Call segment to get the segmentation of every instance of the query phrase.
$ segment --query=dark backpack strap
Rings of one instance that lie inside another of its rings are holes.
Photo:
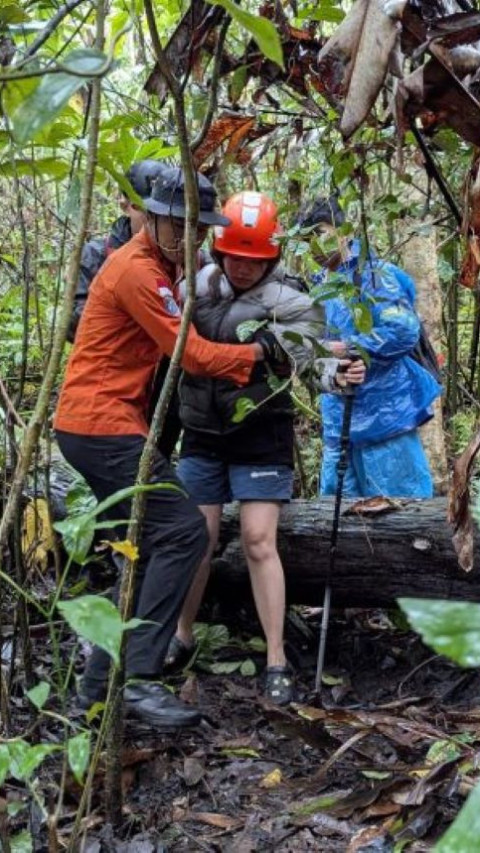
[[[415,347],[410,351],[409,355],[412,358],[432,375],[439,384],[442,384],[442,377],[436,354],[428,335],[423,322],[420,320],[420,337]]]

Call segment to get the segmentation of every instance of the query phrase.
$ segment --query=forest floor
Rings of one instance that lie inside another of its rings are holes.
[[[431,651],[393,615],[384,611],[358,610],[334,612],[329,633],[326,676],[320,704],[314,701],[313,692],[319,613],[299,607],[289,616],[287,632],[289,655],[298,672],[298,703],[282,709],[269,705],[262,699],[258,676],[195,671],[174,680],[183,698],[200,706],[206,716],[200,727],[187,733],[158,736],[127,721],[124,755],[125,830],[119,838],[106,822],[102,801],[102,777],[99,773],[85,825],[83,853],[193,853],[200,850],[210,853],[295,853],[300,850],[327,853],[399,853],[431,850],[460,808],[474,784],[480,737],[480,673],[461,669]],[[239,655],[239,641],[231,639],[214,658],[232,665],[243,657],[254,661],[260,674],[263,655],[251,651],[252,628],[259,633],[251,614],[241,613],[230,637],[241,637],[243,652]],[[58,825],[60,837],[67,840],[74,820],[78,791],[73,783],[67,787],[64,808]],[[42,830],[37,833],[38,850],[45,850]]]

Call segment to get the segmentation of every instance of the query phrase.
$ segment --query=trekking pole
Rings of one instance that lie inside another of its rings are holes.
[[[329,557],[325,587],[322,617],[315,683],[315,694],[320,694],[323,672],[332,593],[331,579],[335,565],[337,546],[339,522],[344,479],[348,466],[348,454],[350,443],[350,432],[354,399],[354,387],[348,384],[345,393],[345,402],[340,440],[340,454],[337,467],[337,487],[335,497],[334,514],[330,544]]]

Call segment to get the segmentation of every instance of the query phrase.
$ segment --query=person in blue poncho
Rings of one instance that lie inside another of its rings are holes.
[[[320,198],[300,215],[299,223],[315,240],[315,260],[324,268],[312,278],[315,285],[322,284],[334,272],[339,295],[324,301],[329,339],[325,344],[335,356],[342,358],[354,347],[369,357],[365,384],[356,388],[350,435],[349,462],[342,493],[349,497],[382,495],[394,497],[429,498],[433,493],[433,483],[428,463],[418,432],[418,427],[432,417],[432,403],[441,392],[441,387],[431,373],[410,356],[420,336],[420,321],[414,309],[415,287],[413,280],[402,270],[390,263],[382,261],[370,249],[367,260],[362,260],[359,240],[349,241],[335,230],[345,222],[344,215],[335,197]],[[323,458],[319,490],[321,495],[334,495],[336,490],[344,400],[337,394],[323,394],[321,402],[323,429]],[[370,312],[372,326],[368,332],[359,332],[354,319],[366,308]],[[341,278],[344,277],[346,294],[342,296]]]

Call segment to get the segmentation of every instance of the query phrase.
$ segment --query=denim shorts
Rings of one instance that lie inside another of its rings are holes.
[[[294,473],[288,465],[256,465],[228,464],[216,458],[197,455],[182,457],[179,462],[176,473],[195,502],[200,505],[214,505],[227,503],[231,501],[264,501],[287,502],[292,498]]]

